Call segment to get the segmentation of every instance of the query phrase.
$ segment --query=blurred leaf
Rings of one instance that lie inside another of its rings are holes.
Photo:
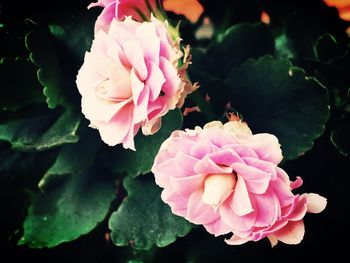
[[[38,184],[39,188],[46,189],[64,178],[69,175],[71,176],[82,173],[85,170],[92,165],[94,160],[96,156],[96,152],[100,144],[101,140],[97,137],[96,132],[92,134],[88,133],[81,137],[77,143],[64,145],[60,150],[56,160],[51,167],[47,170],[45,174]]]
[[[345,156],[349,156],[350,152],[350,142],[349,138],[350,134],[350,122],[349,117],[347,120],[343,120],[343,122],[339,124],[339,125],[331,134],[331,141],[338,151]]]
[[[36,195],[28,211],[28,215],[24,223],[24,233],[18,244],[22,245],[26,244],[30,247],[34,248],[53,247],[63,242],[70,241],[90,232],[100,222],[106,217],[110,204],[114,197],[113,184],[111,179],[106,179],[105,175],[101,173],[101,169],[91,168],[79,174],[73,174],[67,178],[60,186],[42,194]]]
[[[252,59],[243,64],[239,69],[233,70],[226,81],[232,87],[231,96],[231,105],[240,112],[254,133],[263,132],[267,132],[276,135],[282,146],[283,155],[285,159],[293,159],[298,157],[308,150],[312,148],[314,140],[324,133],[324,127],[329,115],[329,111],[327,91],[316,79],[305,76],[305,72],[300,68],[292,67],[291,63],[287,60],[276,60],[269,56],[266,56],[256,61]]]
[[[173,214],[168,206],[160,199],[161,189],[156,186],[153,180],[124,178],[124,186],[128,193],[128,197],[123,202],[120,206],[117,211],[112,214],[109,221],[109,227],[111,230],[111,237],[113,242],[118,246],[123,246],[132,245],[135,249],[146,250],[150,249],[155,245],[162,247],[166,246],[174,242],[177,237],[185,236],[191,230],[191,224],[184,219]]]
[[[339,56],[339,52],[338,45],[336,40],[331,34],[327,33],[322,35],[317,39],[315,46],[316,57],[320,60],[323,61],[327,61],[331,60],[331,59]]]
[[[25,38],[25,42],[28,50],[31,51],[30,56],[31,61],[39,68],[37,74],[38,79],[43,87],[43,92],[46,97],[46,101],[49,108],[54,108],[58,105],[65,105],[66,103],[63,93],[64,81],[64,77],[62,71],[56,52],[52,43],[50,39],[50,35],[42,29],[37,29],[36,31],[32,31],[27,34]]]
[[[107,149],[106,164],[113,173],[119,173],[126,172],[129,176],[133,177],[150,172],[155,157],[159,150],[160,146],[164,140],[168,138],[173,131],[181,128],[182,122],[182,116],[180,111],[178,109],[168,112],[162,119],[162,127],[156,134],[148,136],[143,135],[141,130],[135,138],[135,143],[136,151],[126,150],[120,146],[120,147],[111,148]]]
[[[291,41],[285,33],[281,33],[278,37],[275,38],[275,48],[276,50],[275,55],[277,58],[288,59],[294,59],[296,55],[296,52],[293,45]]]
[[[220,77],[226,77],[233,67],[237,67],[242,63],[249,58],[257,58],[261,56],[274,53],[274,40],[267,26],[261,23],[251,24],[244,23],[235,25],[228,29],[222,34],[218,36],[217,42],[210,46],[206,55],[212,63],[211,71],[210,73]]]
[[[24,151],[41,151],[56,147],[63,144],[77,142],[79,138],[77,132],[81,120],[80,115],[69,111],[64,112],[58,119],[54,121],[54,116],[53,111],[39,116],[23,118],[19,120],[15,120],[5,124],[0,124],[0,140],[4,140],[10,142],[13,149]]]
[[[36,73],[35,68],[30,61],[21,58],[13,59],[5,58],[0,61],[0,77],[2,82],[1,89],[0,104],[1,110],[5,110],[16,111],[16,110],[32,103],[40,102],[45,101],[41,91],[40,86],[36,78]]]

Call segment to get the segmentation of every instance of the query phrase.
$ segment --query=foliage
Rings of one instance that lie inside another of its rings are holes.
[[[290,260],[296,259],[307,253],[311,255],[334,255],[336,245],[329,243],[330,238],[343,233],[349,218],[346,186],[350,183],[342,169],[348,170],[350,118],[350,42],[346,30],[350,23],[340,19],[335,8],[330,8],[321,0],[299,1],[242,1],[201,1],[214,27],[214,37],[203,40],[193,37],[202,23],[192,24],[185,20],[179,25],[184,43],[191,43],[192,62],[188,74],[193,82],[199,81],[200,89],[186,103],[184,107],[198,106],[198,98],[208,96],[210,100],[202,103],[207,109],[183,117],[179,109],[171,111],[164,117],[161,130],[153,136],[137,135],[135,139],[137,152],[126,150],[119,146],[112,148],[102,144],[97,131],[89,128],[80,111],[80,98],[74,79],[93,38],[93,25],[100,10],[86,11],[89,1],[63,1],[43,6],[37,1],[24,1],[19,9],[14,1],[1,5],[0,40],[4,44],[0,53],[0,77],[2,82],[0,100],[0,203],[2,214],[1,246],[14,258],[22,259],[40,257],[53,261],[59,255],[63,261],[81,260],[121,262],[209,262],[219,259],[223,262],[265,258],[280,263],[285,253],[283,246],[270,253],[267,243],[249,245],[245,248],[227,248],[222,239],[218,240],[208,236],[201,227],[196,228],[185,220],[172,214],[169,207],[160,200],[160,191],[150,171],[161,144],[174,130],[196,127],[214,118],[224,120],[226,112],[238,112],[255,133],[266,132],[275,134],[281,143],[284,157],[284,167],[293,177],[301,175],[316,183],[309,188],[323,191],[331,202],[328,214],[308,230],[313,233],[304,247],[296,248]],[[270,17],[271,24],[262,24],[259,17],[263,9]],[[176,22],[181,18],[172,14],[169,21]],[[28,250],[27,246],[34,248],[53,248],[50,250]]]

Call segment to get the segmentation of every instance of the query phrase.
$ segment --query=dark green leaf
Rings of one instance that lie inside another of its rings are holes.
[[[338,150],[339,152],[345,156],[349,156],[350,152],[350,142],[349,138],[350,134],[350,123],[348,119],[347,122],[344,122],[339,125],[339,127],[332,132],[331,136],[331,140],[333,144]]]
[[[117,211],[112,214],[109,221],[109,226],[111,230],[111,237],[113,242],[118,246],[124,246],[131,245],[137,249],[144,250],[150,249],[155,245],[159,247],[164,247],[174,242],[177,237],[185,236],[191,230],[191,224],[184,219],[173,214],[170,209],[160,198],[161,191],[152,180],[125,178],[124,182],[124,186],[128,193],[128,197],[123,202],[120,206]]]
[[[54,247],[61,243],[73,240],[82,235],[89,233],[100,222],[106,217],[110,204],[114,197],[113,185],[112,180],[106,179],[104,174],[101,174],[101,169],[91,168],[81,173],[69,176],[60,186],[42,194],[35,196],[33,202],[29,208],[28,215],[24,223],[24,232],[23,237],[17,242],[21,245],[26,244],[33,248]]]
[[[29,32],[25,37],[25,41],[27,48],[30,52],[30,59],[35,65],[39,67],[37,74],[38,79],[42,86],[44,87],[43,92],[46,97],[46,101],[49,108],[54,108],[58,105],[65,105],[66,103],[65,99],[63,95],[63,88],[64,86],[62,70],[59,62],[53,45],[51,42],[49,33],[43,30],[39,30]]]
[[[47,170],[43,178],[39,181],[39,186],[41,189],[45,189],[56,182],[61,180],[67,176],[70,175],[80,174],[85,170],[92,165],[95,158],[97,149],[100,145],[100,139],[95,136],[94,137],[95,133],[91,134],[87,133],[77,143],[64,145],[60,150],[56,160],[52,166]]]
[[[87,12],[83,12],[67,17],[62,17],[64,18],[61,23],[57,24],[53,24],[49,26],[51,34],[58,40],[68,54],[74,57],[70,57],[70,60],[75,59],[80,63],[83,63],[85,52],[89,50],[93,40],[94,34],[94,29],[95,17],[91,13]]]
[[[274,53],[274,40],[267,26],[264,24],[259,23],[255,24],[249,24],[245,23],[241,24],[235,25],[228,29],[221,35],[219,35],[217,43],[213,44],[208,50],[207,55],[212,62],[211,73],[221,77],[226,77],[232,68],[238,66],[249,58],[257,58],[264,55]]]
[[[160,146],[165,139],[167,139],[174,130],[181,128],[182,122],[182,116],[180,110],[172,110],[162,118],[162,127],[156,134],[149,136],[145,136],[140,132],[135,138],[135,143],[136,151],[126,150],[120,146],[121,147],[112,148],[108,149],[106,160],[107,165],[113,173],[119,173],[126,172],[129,176],[133,177],[150,172],[155,157],[159,150]]]
[[[339,51],[337,42],[334,37],[331,34],[327,33],[319,37],[316,42],[315,47],[316,56],[319,60],[323,61],[327,61],[331,60],[331,59],[339,56]]]
[[[31,62],[24,59],[19,58],[15,59],[5,58],[0,61],[0,77],[2,82],[1,89],[0,104],[1,110],[7,110],[14,111],[32,103],[40,102],[44,101],[44,97],[42,93],[40,85],[37,80],[35,66]]]
[[[235,108],[243,115],[244,119],[252,129],[253,133],[266,132],[276,135],[280,141],[285,159],[292,159],[297,157],[312,148],[314,140],[323,133],[325,124],[328,119],[329,113],[328,98],[326,89],[315,79],[305,76],[305,72],[301,69],[296,67],[292,67],[291,63],[287,60],[276,60],[269,56],[266,56],[256,61],[252,59],[243,64],[239,69],[232,71],[226,82],[231,86],[231,104]]]
[[[77,142],[79,138],[77,132],[81,119],[79,114],[74,113],[67,111],[59,117],[55,122],[54,119],[54,114],[50,112],[44,115],[33,117],[29,117],[14,121],[4,124],[0,124],[0,140],[5,140],[12,144],[12,148],[23,151],[40,151],[49,149],[64,144]]]

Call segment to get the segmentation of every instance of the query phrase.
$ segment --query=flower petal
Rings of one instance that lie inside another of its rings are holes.
[[[272,235],[268,235],[270,236],[267,236],[268,240],[270,241],[271,245],[272,248],[278,244],[278,239]]]
[[[273,234],[278,240],[286,244],[292,244],[290,245],[298,244],[301,242],[304,236],[305,231],[304,224],[302,220],[298,221],[293,221],[289,222],[286,226],[281,229],[277,231]]]
[[[251,213],[244,216],[238,216],[233,210],[230,205],[232,201],[229,196],[229,198],[220,206],[219,210],[220,214],[221,217],[224,221],[232,230],[239,231],[245,231],[250,230],[253,226],[256,219],[256,214],[255,212],[251,212]]]
[[[224,149],[222,150],[217,150],[214,152],[208,154],[208,156],[211,160],[217,164],[225,166],[232,166],[232,164],[238,162],[243,163],[243,161],[240,157],[240,156],[235,153],[232,149]]]
[[[102,140],[106,143],[111,146],[115,146],[117,144],[122,143],[124,138],[127,136],[131,125],[133,125],[132,122],[132,116],[133,106],[130,104],[128,104],[120,111],[113,117],[111,121],[107,123],[103,122],[99,123],[98,127]]]
[[[218,150],[218,147],[212,144],[211,141],[207,140],[202,140],[198,142],[191,147],[190,152],[191,155],[197,157],[195,158],[201,159],[208,154],[215,151],[216,150]]]
[[[311,194],[307,194],[307,212],[312,213],[318,213],[322,212],[325,208],[327,204],[327,199],[319,195],[314,193],[309,193]]]
[[[186,217],[187,211],[187,206],[189,198],[187,196],[181,195],[178,194],[171,189],[171,187],[167,187],[162,191],[161,198],[164,202],[170,205],[172,213],[179,216]]]
[[[169,96],[174,96],[172,95],[176,94],[179,89],[179,86],[181,82],[180,76],[179,78],[177,71],[173,65],[166,59],[164,57],[160,57],[160,69],[161,69],[166,80],[162,88],[162,90],[165,94]]]
[[[188,195],[198,190],[198,189],[202,189],[204,180],[206,175],[202,174],[196,174],[196,175],[185,177],[171,177],[170,180],[172,187],[174,191],[181,195]]]
[[[165,82],[166,81],[162,72],[159,68],[157,64],[155,62],[151,61],[152,62],[147,63],[148,69],[148,74],[149,74],[146,81],[146,85],[150,88],[150,101],[154,101],[159,97],[162,87]]]
[[[259,158],[268,161],[270,161],[276,164],[280,163],[283,157],[282,154],[281,148],[277,138],[274,135],[270,134],[260,133],[262,134],[256,134],[252,136],[251,136],[247,139],[246,144],[248,146],[252,149],[258,154]]]
[[[226,167],[220,166],[215,163],[207,156],[204,157],[204,158],[200,160],[195,164],[194,169],[195,173],[200,174],[200,173],[207,174],[217,174],[230,173],[232,172],[232,168],[230,167]]]
[[[219,213],[215,212],[213,208],[211,206],[207,205],[202,202],[202,190],[198,190],[192,194],[189,199],[188,204],[187,214],[186,218],[190,221],[196,224],[207,224],[216,220],[219,218]]]
[[[134,100],[134,105],[135,105],[133,114],[134,122],[136,123],[140,123],[146,120],[147,120],[148,115],[147,111],[149,96],[150,91],[148,86],[145,86],[139,95],[138,100],[136,103]]]
[[[290,183],[290,187],[292,190],[300,187],[303,183],[303,181],[301,177],[296,177],[296,180],[295,181]]]
[[[202,173],[197,173],[194,171],[194,167],[195,167],[198,161],[199,160],[189,155],[187,155],[180,151],[180,152],[177,153],[174,159],[174,163],[176,168],[177,168],[178,173],[176,174],[172,173],[172,176],[175,177],[179,177],[190,176],[196,174],[200,174]]]
[[[248,214],[254,210],[252,206],[251,202],[244,179],[239,175],[237,177],[237,181],[232,200],[230,205],[234,212],[239,216],[243,216]]]
[[[245,243],[249,241],[250,240],[241,238],[238,236],[234,234],[230,239],[225,239],[225,242],[230,245],[240,245]]]
[[[302,219],[305,215],[307,211],[307,197],[304,193],[302,196],[297,196],[296,199],[297,201],[294,206],[292,211],[291,212],[288,216],[288,220],[294,221],[298,221]]]
[[[279,202],[277,197],[274,193],[274,192],[268,190],[266,193],[259,195],[254,195],[257,212],[257,216],[255,224],[256,227],[264,227],[272,225],[275,223],[280,213],[280,211]]]
[[[224,222],[221,218],[218,218],[218,219],[210,223],[206,224],[204,224],[205,229],[210,233],[216,236],[223,235],[228,233],[232,231],[231,230],[230,227],[226,224]]]
[[[249,191],[250,192],[258,194],[262,194],[265,193],[268,187],[271,177],[271,173],[267,173],[254,167],[250,166],[240,163],[233,163],[232,166],[233,170],[239,175],[243,177]]]
[[[133,67],[136,71],[137,75],[141,81],[143,81],[147,78],[148,72],[143,55],[139,40],[132,40],[128,41],[124,41],[122,44],[122,47],[129,62]]]
[[[153,23],[142,23],[140,27],[139,26],[136,32],[136,36],[140,41],[140,42],[143,52],[145,60],[151,62],[156,63],[154,64],[159,65],[160,45],[160,38],[157,36],[156,31],[155,24]]]

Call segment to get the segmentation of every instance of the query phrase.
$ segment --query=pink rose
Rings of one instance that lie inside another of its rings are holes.
[[[92,127],[98,129],[103,141],[112,146],[123,142],[124,148],[135,149],[133,138],[141,127],[144,134],[152,134],[159,130],[161,123],[161,117],[176,106],[181,107],[185,96],[192,91],[184,77],[184,67],[178,69],[177,65],[182,54],[179,50],[179,43],[172,41],[168,34],[166,25],[153,17],[151,22],[136,22],[129,17],[122,21],[113,20],[108,32],[100,31],[96,34],[90,51],[85,54],[84,63],[79,71],[76,82],[82,98],[82,111],[86,118],[90,120]],[[185,60],[185,67],[189,64]]]
[[[169,204],[174,214],[181,216],[194,223],[204,225],[207,231],[216,236],[232,232],[233,236],[225,242],[234,245],[240,244],[250,241],[257,241],[268,236],[273,246],[279,240],[288,244],[297,244],[302,240],[304,233],[304,225],[302,220],[306,212],[317,213],[321,212],[326,206],[326,199],[316,194],[294,195],[291,190],[299,187],[302,183],[301,177],[291,183],[286,172],[277,166],[282,159],[281,149],[276,137],[270,134],[257,134],[253,135],[246,124],[238,121],[231,121],[225,124],[217,121],[206,124],[203,129],[197,126],[194,130],[176,131],[163,143],[154,163],[152,170],[155,176],[156,183],[163,188],[162,197],[163,201]]]
[[[98,32],[100,30],[104,30],[106,33],[113,19],[122,20],[127,16],[131,16],[135,20],[141,22],[151,17],[151,10],[154,15],[158,12],[157,4],[157,0],[148,0],[149,8],[145,0],[99,0],[95,3],[91,3],[88,8],[99,6],[104,8],[102,12],[97,19],[95,26],[95,32]],[[149,6],[151,9],[150,11]]]

